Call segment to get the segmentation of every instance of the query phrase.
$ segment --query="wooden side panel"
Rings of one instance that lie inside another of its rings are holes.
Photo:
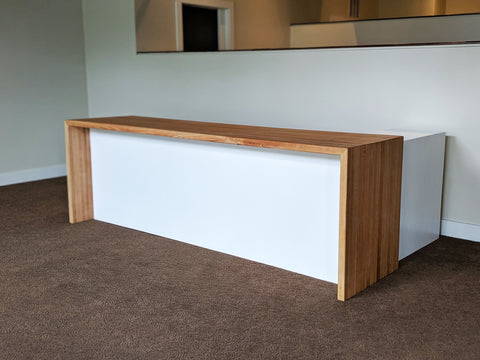
[[[403,139],[397,139],[382,143],[382,168],[390,170],[382,172],[382,184],[388,184],[382,190],[381,203],[380,207],[382,210],[381,214],[380,235],[379,252],[378,275],[378,280],[398,269],[399,249],[399,240],[394,242],[389,241],[392,234],[399,234],[400,230],[400,215],[401,193],[402,179]],[[392,219],[398,219],[398,221],[392,221]]]
[[[69,219],[70,223],[75,223],[87,220],[93,219],[93,203],[92,186],[91,165],[90,142],[90,130],[86,128],[73,127],[66,124],[65,129],[66,154],[67,166],[68,201],[69,205]]]
[[[343,301],[346,300],[345,296],[347,265],[351,262],[347,257],[346,244],[347,210],[348,177],[349,158],[347,149],[341,154],[340,161],[340,184],[339,225],[339,245],[338,274],[337,295],[338,299]],[[347,255],[351,255],[350,251]]]
[[[341,157],[341,187],[339,257],[339,273],[338,300],[346,300],[398,268],[398,251],[401,193],[401,176],[403,149],[403,139],[399,138],[378,143],[366,145],[350,149]]]

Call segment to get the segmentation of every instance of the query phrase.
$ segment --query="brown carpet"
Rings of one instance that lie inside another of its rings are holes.
[[[345,303],[336,301],[336,285],[245,260],[97,221],[90,221],[73,225],[68,224],[65,178],[0,187],[0,359],[480,359],[480,244],[444,237],[401,262],[399,270]]]

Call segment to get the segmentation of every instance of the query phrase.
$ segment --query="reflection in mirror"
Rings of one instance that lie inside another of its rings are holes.
[[[182,23],[181,25],[183,33],[183,51],[219,51],[218,21],[217,10],[215,9],[193,6],[186,4],[182,4]]]
[[[446,32],[444,20],[431,21],[432,17],[442,15],[439,19],[446,19],[445,15],[468,14],[480,13],[480,0],[135,0],[135,9],[137,52],[188,51],[242,50],[261,49],[279,49],[330,46],[343,46],[377,44],[449,41],[465,41],[480,40],[471,36],[479,31],[470,29],[467,39],[461,29],[456,31],[459,35],[452,36]],[[434,41],[431,32],[442,32],[446,35]],[[471,21],[464,16],[455,16],[460,22]],[[412,38],[411,29],[417,29],[417,33]],[[478,18],[473,19],[478,25]]]

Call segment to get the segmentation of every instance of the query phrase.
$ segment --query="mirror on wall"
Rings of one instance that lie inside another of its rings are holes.
[[[480,0],[135,0],[135,11],[137,52],[216,51],[231,50],[281,49],[341,46],[376,45],[423,43],[479,41],[476,34],[480,34]]]

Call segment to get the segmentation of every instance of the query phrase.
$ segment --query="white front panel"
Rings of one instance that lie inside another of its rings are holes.
[[[91,130],[92,168],[95,219],[128,227],[256,261],[335,283],[338,279],[338,254],[340,167],[339,157],[333,156],[255,148],[96,130]]]
[[[404,143],[402,182],[401,214],[400,223],[399,256],[400,260],[439,238],[440,233],[441,211],[443,179],[445,140],[445,133],[437,133],[435,134],[425,134],[406,139]]]
[[[398,130],[382,131],[372,131],[372,133],[397,135],[404,136],[401,207],[399,245],[399,260],[404,258],[439,238],[440,234],[441,210],[444,167],[445,141],[445,133],[427,133]]]

